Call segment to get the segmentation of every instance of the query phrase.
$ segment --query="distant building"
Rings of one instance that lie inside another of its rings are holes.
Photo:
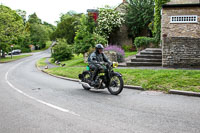
[[[200,1],[198,0],[171,0],[172,1],[168,3],[164,5],[163,4],[162,13],[162,30],[161,34],[162,38],[162,46],[163,58],[162,62],[163,66],[172,67],[196,67],[200,66]]]
[[[35,50],[35,46],[33,45],[29,45],[29,47],[31,50],[31,51]]]

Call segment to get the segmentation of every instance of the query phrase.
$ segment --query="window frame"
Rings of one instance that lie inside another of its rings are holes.
[[[198,23],[198,16],[196,15],[178,15],[176,16],[171,16],[170,19],[170,23]]]

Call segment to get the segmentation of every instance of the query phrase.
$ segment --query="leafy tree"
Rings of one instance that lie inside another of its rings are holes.
[[[53,25],[46,22],[44,22],[43,25],[44,26],[46,31],[47,31],[48,35],[49,40],[50,39],[52,35],[53,31],[54,33],[56,29],[56,26]]]
[[[32,44],[36,45],[34,46],[39,46],[39,48],[44,48],[46,45],[46,41],[50,40],[49,39],[48,32],[45,28],[45,26],[41,24],[34,23],[30,25],[30,35]]]
[[[60,21],[60,22],[68,18],[69,17],[78,15],[75,11],[71,10],[72,11],[69,11],[65,14],[61,14]]]
[[[125,18],[126,18],[126,23],[129,29],[130,33],[130,35],[135,37],[143,30],[148,28],[148,24],[153,20],[154,8],[154,0],[129,0],[128,2],[129,4],[127,8],[127,14]]]
[[[97,21],[98,21],[98,25],[96,29],[96,33],[102,36],[107,39],[108,39],[111,32],[112,32],[121,26],[124,21],[125,21],[122,14],[115,10],[109,7],[104,7],[106,8],[100,8],[99,11],[99,15]]]
[[[79,54],[80,53],[84,54],[85,53],[90,49],[90,48],[95,46],[95,44],[100,43],[105,44],[107,42],[104,38],[99,35],[94,33],[95,25],[94,20],[90,17],[83,14],[80,20],[80,26],[79,24],[78,29],[76,33],[74,46],[75,48],[75,52]]]
[[[64,38],[66,39],[68,44],[73,44],[74,42],[75,33],[77,30],[77,25],[79,25],[80,18],[80,14],[72,14],[71,16],[71,13],[67,13],[67,14],[61,16],[61,21],[57,24],[57,28],[55,32],[51,35],[51,40],[56,40],[56,38]]]
[[[38,46],[35,48],[38,48],[39,45],[39,48],[44,48],[46,45],[46,41],[50,40],[49,39],[50,34],[53,32],[53,25],[51,25],[46,22],[45,21],[43,25],[42,22],[40,18],[38,18],[36,13],[32,13],[34,14],[30,15],[28,21],[27,20],[28,29],[30,32],[30,39],[32,44],[36,46]]]
[[[57,30],[56,29],[56,26],[55,26],[44,21],[43,24],[44,25],[51,29],[53,31]]]
[[[161,11],[162,5],[170,1],[171,0],[155,0],[155,6],[154,21],[153,32],[155,39],[156,37],[157,42],[161,41],[160,40],[161,32]]]
[[[24,22],[25,25],[26,21],[26,11],[24,11],[19,9],[15,11],[17,12],[16,13],[20,16],[21,16]]]
[[[29,15],[28,21],[30,24],[37,23],[38,24],[42,24],[42,22],[40,18],[39,19],[36,13],[32,13],[34,14]]]
[[[16,43],[14,44],[17,44],[21,47],[19,49],[23,50],[21,51],[24,52],[30,52],[29,44],[30,45],[31,44],[31,40],[30,35],[29,26],[27,22],[25,26],[25,27],[22,33],[18,38]]]
[[[10,8],[3,5],[0,5],[0,50],[7,51],[7,50],[9,46],[12,42],[17,40],[17,39],[21,34],[24,28],[23,21],[21,17],[16,13],[16,11],[10,9]],[[5,56],[4,53],[3,51],[3,56]]]

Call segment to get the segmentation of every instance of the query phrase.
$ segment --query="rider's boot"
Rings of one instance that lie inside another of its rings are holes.
[[[95,70],[93,74],[92,75],[92,79],[91,86],[97,86],[98,84],[96,79],[97,73],[98,75],[98,70]]]

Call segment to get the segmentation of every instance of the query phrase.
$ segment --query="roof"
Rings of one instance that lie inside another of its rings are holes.
[[[124,2],[123,2],[116,7],[115,9],[120,8],[120,6],[127,5],[129,3],[126,1]]]
[[[196,3],[198,4],[165,4],[161,7],[166,8],[180,7],[200,7],[200,3]]]

